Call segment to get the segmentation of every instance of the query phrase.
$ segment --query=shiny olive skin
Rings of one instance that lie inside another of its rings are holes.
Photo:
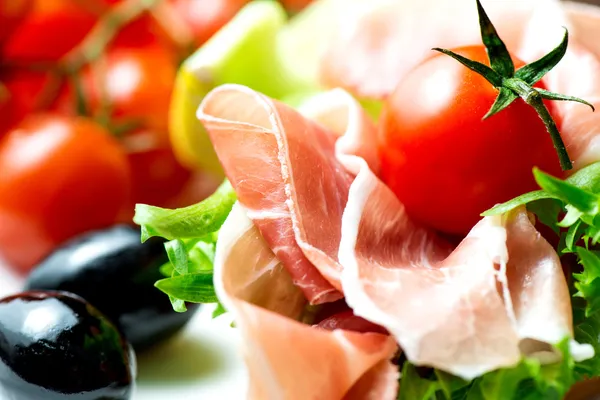
[[[99,309],[114,322],[137,351],[145,349],[171,336],[178,331],[189,321],[197,308],[192,304],[184,314],[174,312],[167,296],[154,287],[154,283],[163,277],[159,271],[159,267],[168,261],[162,239],[152,239],[142,244],[140,240],[140,232],[138,228],[125,225],[118,225],[107,229],[88,233],[69,242],[57,249],[31,273],[26,283],[26,289],[61,290],[77,294]]]
[[[81,298],[67,292],[31,291],[0,299],[0,399],[8,400],[130,400],[134,387],[136,364],[134,352],[113,324],[95,308]]]

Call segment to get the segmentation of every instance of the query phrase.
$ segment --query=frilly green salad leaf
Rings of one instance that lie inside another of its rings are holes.
[[[562,360],[557,363],[542,365],[539,360],[531,358],[524,358],[517,366],[493,371],[468,382],[438,370],[426,369],[420,370],[408,362],[404,364],[398,400],[516,400],[528,399],[533,400],[561,399],[575,382],[583,377],[588,370],[597,370],[597,366],[587,365],[593,362],[589,359],[586,363],[575,363],[569,353],[569,340],[567,339],[555,346],[562,356]],[[598,324],[588,330],[589,334],[594,334],[598,332]]]
[[[153,236],[159,236],[170,240],[178,238],[199,238],[217,231],[223,223],[231,210],[237,198],[229,182],[225,181],[215,193],[203,201],[187,207],[176,209],[168,209],[142,204],[136,204],[134,222],[142,227],[142,242]]]
[[[161,267],[161,271],[165,278],[156,282],[155,286],[168,295],[175,311],[186,312],[185,302],[202,303],[218,303],[213,284],[213,264],[218,231],[230,212],[237,198],[229,182],[225,181],[212,195],[203,201],[194,205],[177,209],[167,209],[141,204],[136,205],[134,220],[142,228],[142,242],[155,235],[171,240],[164,244],[170,262]],[[215,317],[223,313],[224,309],[219,303],[214,313]]]

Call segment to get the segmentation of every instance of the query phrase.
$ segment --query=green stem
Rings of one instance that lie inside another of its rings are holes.
[[[71,74],[70,79],[74,89],[75,94],[76,110],[78,115],[83,116],[89,115],[89,109],[84,93],[80,76],[77,74]]]
[[[523,80],[516,78],[503,79],[503,86],[512,90],[516,93],[528,104],[534,108],[546,127],[551,137],[554,146],[558,154],[560,164],[563,170],[571,170],[573,166],[557,126],[544,103],[542,96],[538,93],[536,89],[532,87]]]
[[[86,37],[83,42],[70,53],[64,60],[64,64],[67,71],[77,72],[86,65],[97,60],[124,26],[138,17],[143,13],[151,9],[163,0],[126,0],[113,8],[110,12],[106,13]]]

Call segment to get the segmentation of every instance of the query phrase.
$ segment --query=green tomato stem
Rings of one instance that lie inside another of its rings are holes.
[[[539,92],[524,81],[517,78],[503,79],[503,86],[512,90],[516,93],[529,105],[533,107],[545,125],[547,130],[551,137],[554,146],[558,155],[561,168],[566,171],[572,169],[573,166],[557,126],[544,103],[542,97]]]
[[[107,47],[125,25],[134,20],[144,13],[159,4],[162,0],[126,0],[113,8],[112,10],[104,15],[99,22],[78,46],[69,54],[64,58],[64,67],[67,72],[72,72],[77,73],[86,65],[95,61],[101,57]]]

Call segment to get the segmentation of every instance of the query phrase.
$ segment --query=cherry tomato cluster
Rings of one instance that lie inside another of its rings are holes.
[[[59,244],[80,233],[131,219],[134,203],[148,203],[161,206],[175,206],[197,175],[179,164],[170,147],[168,131],[168,109],[178,64],[208,39],[249,0],[0,0],[0,256],[22,271],[26,271]]]

